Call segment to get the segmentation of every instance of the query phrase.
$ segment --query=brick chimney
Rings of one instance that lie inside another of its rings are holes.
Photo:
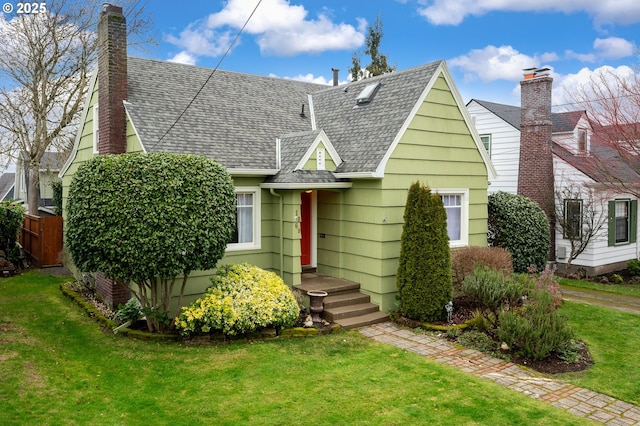
[[[548,68],[537,70],[525,70],[524,79],[520,82],[521,88],[521,105],[520,146],[518,182],[518,194],[526,196],[537,202],[547,216],[550,226],[551,236],[548,260],[555,261],[555,219],[554,196],[554,183],[552,149],[552,117],[551,112],[553,79],[547,74]]]
[[[126,118],[123,101],[128,98],[127,69],[127,54],[126,21],[121,7],[105,3],[105,8],[100,14],[100,21],[98,25],[98,40],[99,44],[98,59],[98,76],[99,94],[98,99],[99,133],[98,150],[99,154],[117,154],[126,152]]]
[[[98,151],[99,155],[126,153],[126,116],[123,101],[128,98],[126,21],[121,7],[105,4],[104,9],[100,14],[100,20],[98,26],[98,41],[99,45],[98,56],[98,126],[99,130]],[[128,301],[131,296],[128,288],[122,283],[106,277],[100,272],[96,274],[96,290],[105,302],[113,308]]]

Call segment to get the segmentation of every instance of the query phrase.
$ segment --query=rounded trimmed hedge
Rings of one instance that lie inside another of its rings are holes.
[[[501,191],[488,196],[488,246],[501,247],[511,252],[514,272],[521,273],[527,272],[530,267],[534,267],[538,270],[544,270],[548,259],[550,240],[550,227],[546,215],[536,202],[527,197]]]
[[[230,176],[223,166],[203,156],[161,153],[142,154],[141,153],[97,156],[82,164],[74,175],[69,191],[65,235],[66,244],[76,266],[82,271],[99,271],[111,278],[140,283],[157,277],[168,278],[188,274],[192,271],[212,269],[223,256],[235,226],[236,204],[235,190]]]

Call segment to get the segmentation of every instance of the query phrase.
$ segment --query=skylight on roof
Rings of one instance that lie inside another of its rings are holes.
[[[380,86],[381,82],[374,82],[376,83],[371,83],[366,86],[360,93],[356,98],[357,105],[366,104],[371,102],[376,93]]]

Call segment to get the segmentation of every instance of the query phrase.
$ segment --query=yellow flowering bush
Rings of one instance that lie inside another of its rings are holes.
[[[299,315],[299,306],[291,290],[277,274],[246,263],[221,266],[218,270],[204,296],[188,306],[182,308],[181,312],[175,323],[177,329],[182,335],[189,336],[219,331],[226,335],[244,334],[267,327],[283,328],[294,324]]]

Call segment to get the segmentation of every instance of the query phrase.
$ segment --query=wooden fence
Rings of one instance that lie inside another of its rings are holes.
[[[42,217],[26,214],[21,234],[20,242],[23,248],[30,256],[32,262],[41,267],[54,266],[61,265],[59,255],[63,248],[63,218],[60,216],[44,216]]]

